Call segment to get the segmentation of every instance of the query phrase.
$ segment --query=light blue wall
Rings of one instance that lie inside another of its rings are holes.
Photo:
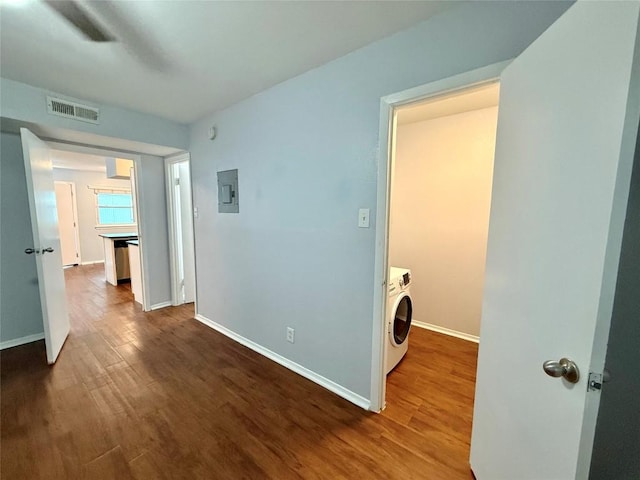
[[[516,56],[570,6],[561,2],[475,2],[439,15],[418,26],[375,43],[200,120],[191,126],[191,151],[194,199],[200,215],[195,222],[199,312],[204,316],[368,399],[370,394],[375,225],[368,229],[357,228],[357,209],[367,206],[375,220],[380,97]],[[217,214],[216,171],[239,168],[240,214]],[[296,328],[296,344],[286,343],[285,326]],[[218,136],[212,143],[207,137],[209,126],[217,124]]]
[[[46,99],[47,95],[56,95],[45,90],[22,83],[0,77],[0,113],[2,117],[39,125],[87,133],[157,145],[174,147],[180,149],[186,149],[188,142],[188,130],[187,126],[162,118],[108,105],[97,105],[100,109],[100,124],[98,125],[51,115],[47,113]]]
[[[149,155],[142,155],[137,165],[140,222],[139,227],[143,236],[144,274],[147,290],[150,296],[148,303],[150,307],[171,301],[171,285],[169,257],[168,223],[164,166],[163,158]]]
[[[23,249],[33,246],[24,164],[20,135],[1,132],[0,141],[0,343],[31,335],[43,334],[43,325],[35,259],[33,255],[26,255]]]

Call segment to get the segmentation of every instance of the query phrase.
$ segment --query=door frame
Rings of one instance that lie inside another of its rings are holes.
[[[82,256],[80,240],[79,233],[79,221],[77,208],[77,204],[76,187],[75,182],[70,181],[56,180],[54,178],[54,185],[57,183],[70,185],[71,192],[72,198],[72,205],[74,224],[74,237],[76,246],[77,260],[77,264],[81,266],[82,260]]]
[[[148,291],[147,272],[147,260],[145,256],[144,241],[146,226],[143,221],[144,215],[140,208],[142,196],[139,186],[140,184],[139,174],[142,158],[142,154],[131,153],[106,147],[103,147],[62,142],[56,139],[52,139],[45,142],[53,149],[99,156],[105,157],[115,157],[128,159],[133,161],[133,167],[135,179],[135,184],[134,213],[137,227],[140,253],[141,271],[141,278],[143,298],[143,311],[150,311],[152,306],[149,303],[150,296]]]
[[[177,222],[176,201],[175,191],[173,187],[176,179],[172,167],[176,164],[186,162],[190,162],[190,152],[183,152],[169,157],[165,157],[165,180],[166,190],[168,230],[170,262],[171,294],[171,302],[173,306],[181,305],[185,302],[180,299],[180,281],[178,272],[179,256],[177,245],[179,244]],[[190,195],[193,203],[193,192],[191,188]],[[195,232],[191,232],[194,239],[195,239]]]
[[[376,227],[373,304],[373,320],[370,410],[378,412],[385,408],[386,386],[385,357],[387,296],[389,234],[390,200],[395,149],[396,109],[402,106],[424,100],[448,95],[499,81],[502,72],[514,59],[510,59],[406,90],[382,97],[380,101],[379,145],[377,176]]]

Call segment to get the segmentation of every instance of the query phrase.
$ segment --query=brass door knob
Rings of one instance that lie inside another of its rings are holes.
[[[561,358],[560,361],[549,360],[543,363],[543,368],[546,374],[552,377],[563,377],[568,381],[572,383],[577,383],[580,377],[577,365],[572,361],[566,358]]]

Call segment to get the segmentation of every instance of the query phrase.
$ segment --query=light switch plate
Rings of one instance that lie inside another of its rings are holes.
[[[366,208],[361,208],[360,210],[359,208],[358,221],[358,227],[361,228],[369,228],[370,224],[370,209]]]

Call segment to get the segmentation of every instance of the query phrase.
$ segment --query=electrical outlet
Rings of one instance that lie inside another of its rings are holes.
[[[288,342],[293,343],[294,343],[295,339],[295,331],[293,328],[289,327],[287,327],[286,332],[286,337]]]

